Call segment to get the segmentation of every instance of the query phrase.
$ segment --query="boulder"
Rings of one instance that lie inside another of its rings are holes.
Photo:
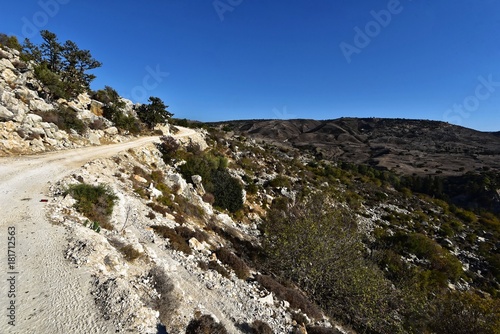
[[[135,180],[141,183],[147,183],[147,180],[144,178],[138,175],[135,175],[133,176],[134,180]]]
[[[4,106],[0,105],[0,121],[2,121],[11,120],[14,116],[14,114],[6,108]]]
[[[2,72],[1,76],[4,80],[5,82],[9,83],[13,83],[16,81],[17,77],[15,73],[9,68],[7,68]]]
[[[29,101],[29,103],[30,109],[33,110],[37,111],[46,112],[54,109],[54,106],[45,102],[43,99],[33,99]]]
[[[95,100],[91,100],[90,105],[90,112],[96,116],[102,117],[103,115],[103,110],[104,104],[100,102]]]
[[[188,186],[186,181],[180,174],[174,173],[166,176],[166,180],[168,184],[172,189],[177,189],[176,194],[178,195],[183,193]]]
[[[0,70],[10,69],[11,70],[15,70],[15,68],[11,62],[10,60],[3,58],[4,59],[0,59]]]
[[[105,129],[104,132],[109,135],[114,135],[118,134],[118,129],[115,127],[112,127]]]
[[[91,99],[87,93],[83,93],[85,94],[79,94],[77,98],[78,102],[82,109],[88,109],[88,107],[92,100]]]
[[[100,138],[97,134],[93,133],[91,133],[88,135],[88,139],[92,145],[100,145]]]
[[[193,175],[192,178],[192,180],[195,186],[195,188],[197,192],[200,196],[203,196],[205,194],[205,190],[203,185],[202,182],[202,177],[198,175]]]
[[[30,100],[39,98],[37,93],[25,87],[22,87],[18,88],[14,91],[15,97],[25,102],[30,101]]]
[[[27,114],[24,119],[24,122],[28,123],[32,125],[42,122],[43,120],[41,116],[34,114]]]
[[[163,193],[161,191],[154,187],[153,183],[150,183],[150,185],[148,189],[150,193],[150,198],[157,198],[163,195]]]
[[[189,240],[189,244],[190,248],[195,250],[198,251],[203,251],[205,248],[206,247],[195,238],[194,237],[190,239]]]

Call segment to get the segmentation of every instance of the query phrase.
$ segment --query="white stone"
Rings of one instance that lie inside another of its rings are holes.
[[[114,135],[118,134],[118,129],[115,127],[112,127],[105,129],[104,132],[109,135]]]
[[[138,175],[134,175],[133,178],[137,181],[141,183],[147,183],[147,180],[144,178]]]
[[[8,69],[15,70],[15,68],[12,63],[7,59],[4,58],[0,59],[0,69]]]
[[[44,112],[49,111],[54,109],[53,105],[46,103],[44,100],[40,99],[33,99],[32,101],[31,99],[29,103],[31,110],[41,111]]]
[[[190,248],[191,248],[197,251],[203,251],[205,248],[206,247],[195,238],[194,237],[190,239],[189,240],[189,244]]]
[[[3,121],[12,119],[14,116],[14,114],[6,108],[4,106],[0,105],[0,120],[2,120]]]
[[[13,83],[16,81],[17,77],[13,71],[10,69],[8,68],[3,71],[1,76],[2,76],[5,81],[5,82],[9,83]]]
[[[166,176],[166,180],[168,184],[171,188],[177,188],[177,190],[176,194],[182,194],[188,186],[186,181],[180,174],[174,173],[175,174],[170,174]]]
[[[97,134],[93,133],[91,133],[88,135],[88,139],[92,145],[100,145],[100,138]]]
[[[149,189],[150,193],[150,197],[153,198],[157,198],[163,195],[163,193],[161,191],[154,187],[153,183],[150,183]]]
[[[43,120],[41,116],[34,114],[27,114],[25,117],[25,122],[27,122],[33,124],[42,122],[42,120]]]
[[[267,296],[259,299],[259,302],[265,305],[270,305],[270,306],[274,305],[274,299],[272,294],[270,294]]]

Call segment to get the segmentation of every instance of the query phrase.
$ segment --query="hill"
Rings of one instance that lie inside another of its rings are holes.
[[[448,175],[460,175],[465,172],[485,169],[500,170],[500,134],[482,132],[437,121],[394,119],[362,118],[340,118],[342,119],[320,121],[314,120],[250,120],[223,122],[226,128],[250,137],[277,143],[287,144],[298,148],[307,149],[321,157],[368,165],[384,170],[390,170],[402,175],[433,175],[437,174]]]

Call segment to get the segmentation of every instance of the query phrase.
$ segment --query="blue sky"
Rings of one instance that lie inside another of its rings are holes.
[[[214,0],[204,1],[168,0],[143,2],[123,0],[119,1],[69,0],[10,1],[3,0],[0,9],[0,31],[39,42],[38,30],[45,29],[55,32],[62,43],[68,38],[90,52],[104,65],[94,72],[97,76],[91,88],[98,89],[108,85],[116,89],[120,94],[137,102],[146,102],[148,96],[159,96],[177,117],[208,121],[256,118],[305,118],[328,119],[346,116],[363,117],[392,117],[439,120],[487,131],[500,131],[500,2],[496,0],[358,0]]]

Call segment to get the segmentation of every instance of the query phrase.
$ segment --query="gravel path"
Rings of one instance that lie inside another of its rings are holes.
[[[0,158],[0,244],[2,248],[0,252],[1,283],[0,288],[0,306],[2,310],[0,322],[0,333],[112,333],[111,327],[100,318],[90,291],[90,274],[83,268],[76,268],[63,257],[63,250],[67,243],[65,228],[48,222],[45,216],[43,200],[48,192],[49,182],[54,182],[69,174],[75,169],[93,159],[111,156],[118,152],[157,141],[159,137],[145,137],[130,142],[104,146],[89,147],[67,151],[55,152],[33,156]],[[182,129],[175,137],[184,137],[192,135],[195,131],[188,129]],[[7,309],[15,306],[15,320],[7,315],[14,312]],[[15,248],[13,243],[8,244],[8,237],[15,237]],[[9,263],[15,253],[15,262],[11,267]]]

